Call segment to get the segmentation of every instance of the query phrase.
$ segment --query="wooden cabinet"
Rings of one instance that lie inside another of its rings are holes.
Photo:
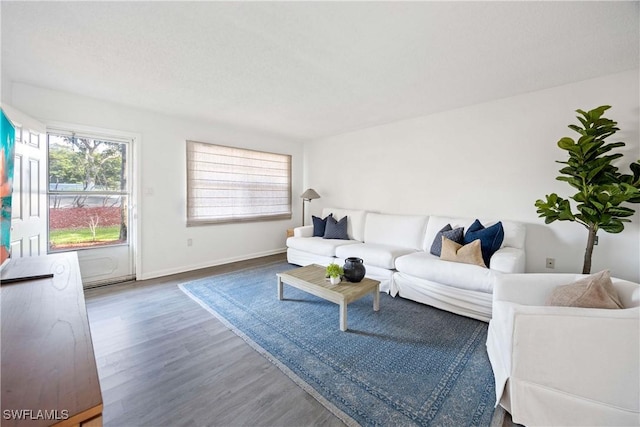
[[[103,405],[77,257],[74,252],[12,260],[4,267],[0,280],[14,276],[31,276],[53,272],[52,278],[12,283],[3,283],[0,288],[1,308],[1,406],[2,426],[101,426]]]

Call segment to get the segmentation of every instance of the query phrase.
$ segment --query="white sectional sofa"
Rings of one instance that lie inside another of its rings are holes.
[[[489,269],[473,265],[445,261],[429,253],[433,241],[438,232],[448,223],[453,227],[464,226],[466,230],[476,218],[456,218],[420,215],[396,215],[335,208],[323,208],[322,217],[332,214],[336,220],[348,216],[348,240],[327,239],[313,237],[313,226],[297,227],[294,231],[294,236],[287,239],[287,256],[290,263],[298,265],[318,264],[325,265],[334,262],[342,265],[347,257],[363,258],[368,277],[381,281],[381,291],[386,292],[480,320],[489,321],[491,317],[493,285],[501,273],[523,273],[525,264],[525,226],[520,223],[503,220],[504,240],[500,249],[492,256]],[[484,226],[489,226],[497,221],[481,220]]]

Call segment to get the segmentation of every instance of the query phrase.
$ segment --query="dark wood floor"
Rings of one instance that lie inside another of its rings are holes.
[[[285,259],[283,254],[151,280],[109,286],[87,290],[85,295],[104,402],[104,426],[303,426],[342,426],[342,422],[210,314],[178,289],[177,284],[199,278],[223,273]]]

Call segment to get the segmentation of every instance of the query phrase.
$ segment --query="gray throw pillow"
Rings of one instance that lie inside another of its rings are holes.
[[[349,240],[347,229],[347,215],[338,221],[332,216],[328,216],[326,223],[325,233],[323,237],[325,239],[334,239]]]
[[[446,224],[437,234],[431,246],[430,253],[439,257],[441,256],[442,248],[442,238],[443,236],[450,240],[455,242],[459,244],[463,244],[464,233],[464,229],[461,227],[452,230],[451,224]]]
[[[314,228],[313,233],[313,237],[323,237],[325,233],[326,227],[327,218],[333,215],[332,214],[331,212],[328,216],[323,219],[312,215],[313,226]]]

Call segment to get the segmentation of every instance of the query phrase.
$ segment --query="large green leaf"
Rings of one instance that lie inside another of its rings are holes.
[[[603,205],[605,204],[601,203],[594,198],[592,198],[588,201],[590,201],[593,208],[597,209],[598,212],[602,212],[603,211],[605,206]]]
[[[580,109],[577,109],[576,112],[577,112],[583,116],[584,116],[587,122],[587,123],[591,123],[591,115],[588,113]],[[585,128],[589,126],[585,125]],[[578,118],[580,119],[579,115]]]
[[[573,196],[572,197],[576,202],[583,203],[587,201],[587,197],[584,193],[580,192],[578,193],[577,193]]]
[[[582,188],[582,182],[580,179],[572,177],[563,177],[561,176],[556,178],[559,181],[564,181],[568,183],[575,188],[580,189]]]
[[[586,131],[578,126],[572,124],[572,125],[567,126],[571,129],[582,135],[585,135]]]
[[[619,233],[623,231],[624,230],[624,226],[622,222],[620,220],[612,219],[612,220],[605,224],[601,224],[600,227],[603,230],[610,233]]]
[[[589,112],[589,117],[594,121],[598,120],[604,113],[607,110],[611,108],[611,106],[605,105],[604,105],[594,109]]]
[[[598,211],[592,207],[585,205],[578,205],[578,207],[577,207],[583,215],[587,215],[591,217],[594,217],[598,215]]]
[[[587,173],[586,179],[589,181],[593,180],[599,173],[603,171],[603,169],[608,165],[604,164],[594,168]]]
[[[612,207],[607,210],[607,211],[610,215],[615,216],[619,218],[629,217],[634,215],[635,211],[633,209],[625,207]]]
[[[600,192],[602,193],[597,193],[595,196],[600,203],[605,204],[609,201],[611,197],[608,193],[604,192]]]
[[[576,144],[581,146],[583,151],[583,152],[593,146],[589,145],[594,143],[595,136],[591,135],[582,135],[576,142]]]
[[[559,140],[557,144],[559,148],[566,150],[568,150],[573,147],[575,143],[573,139],[568,137],[564,137]]]
[[[563,221],[574,221],[575,217],[573,213],[572,213],[570,209],[563,209],[558,213],[557,218],[558,220]]]

